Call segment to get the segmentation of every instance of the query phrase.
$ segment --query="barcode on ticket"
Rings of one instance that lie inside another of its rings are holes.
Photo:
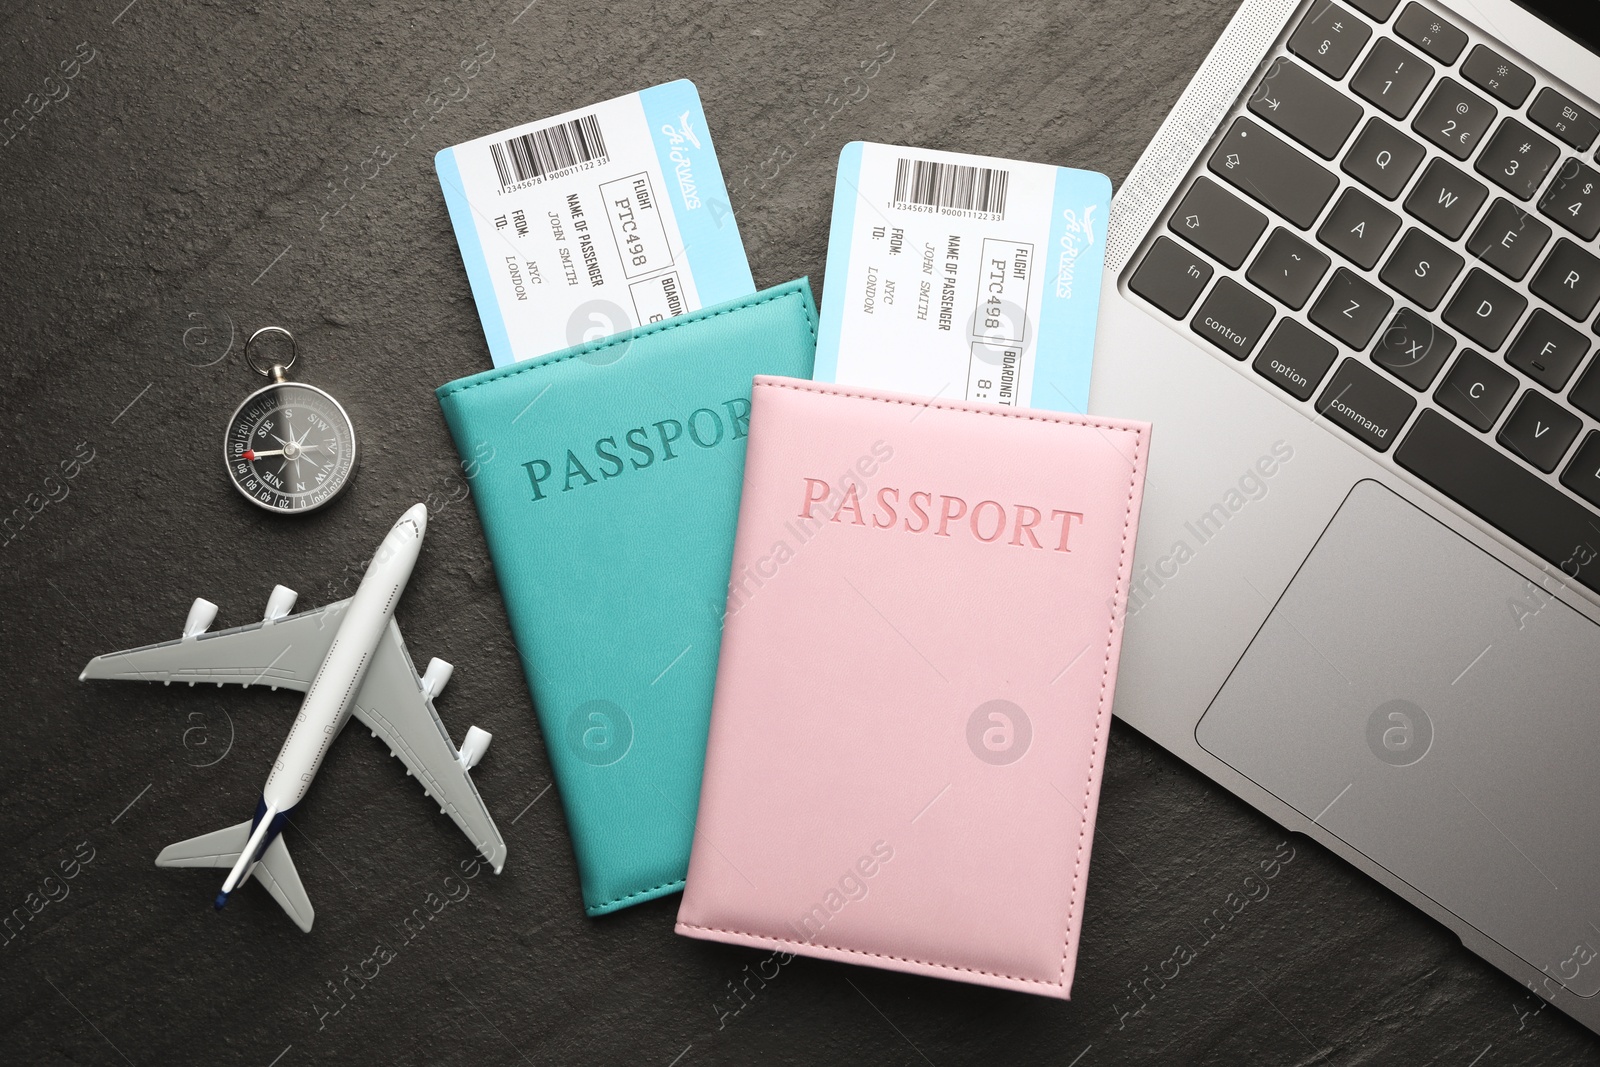
[[[893,199],[895,205],[915,205],[942,210],[972,211],[1004,217],[1010,173],[1001,169],[902,158],[897,161]]]
[[[541,179],[582,163],[607,160],[608,154],[598,121],[590,114],[550,127],[530,132],[489,146],[502,190],[535,178]]]

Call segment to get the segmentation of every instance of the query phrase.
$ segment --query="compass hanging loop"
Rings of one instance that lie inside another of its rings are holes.
[[[254,331],[247,340],[244,349],[246,363],[252,370],[277,382],[285,381],[287,371],[294,365],[298,356],[298,345],[292,333],[287,329],[276,326],[264,326]],[[264,336],[275,336],[287,338],[291,346],[291,352],[288,361],[281,364],[275,361],[263,365],[251,349]]]

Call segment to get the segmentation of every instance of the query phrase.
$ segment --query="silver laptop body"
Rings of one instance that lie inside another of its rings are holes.
[[[1114,199],[1091,400],[1095,413],[1149,420],[1154,429],[1115,708],[1120,718],[1287,828],[1309,836],[1456,932],[1467,947],[1600,1033],[1600,490],[1600,421],[1584,410],[1600,392],[1588,259],[1600,254],[1590,223],[1598,136],[1575,148],[1600,110],[1600,56],[1510,0],[1354,2],[1246,0]]]

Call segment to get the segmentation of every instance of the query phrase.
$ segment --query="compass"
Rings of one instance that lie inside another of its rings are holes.
[[[254,504],[278,514],[299,514],[318,509],[339,495],[349,485],[358,457],[353,424],[337,400],[322,389],[286,378],[297,357],[297,344],[289,330],[269,325],[255,331],[245,344],[245,361],[252,370],[269,378],[270,383],[245,398],[229,419],[223,444],[225,468],[234,487]],[[287,363],[261,363],[252,349],[262,338],[285,337],[291,346]]]

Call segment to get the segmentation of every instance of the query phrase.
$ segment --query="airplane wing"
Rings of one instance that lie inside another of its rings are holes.
[[[506,846],[470,776],[468,765],[461,757],[434,708],[430,694],[426,694],[396,624],[393,620],[380,640],[353,705],[353,715],[388,745],[392,752],[422,784],[427,794],[451,817],[499,874],[505,860]]]
[[[233,826],[172,844],[162,850],[154,862],[161,867],[188,867],[231,868],[246,844],[252,829],[252,820],[246,820]]]
[[[315,610],[266,621],[94,657],[79,678],[171,682],[259,685],[303,691],[308,689],[329,649],[349,600],[343,600]]]

